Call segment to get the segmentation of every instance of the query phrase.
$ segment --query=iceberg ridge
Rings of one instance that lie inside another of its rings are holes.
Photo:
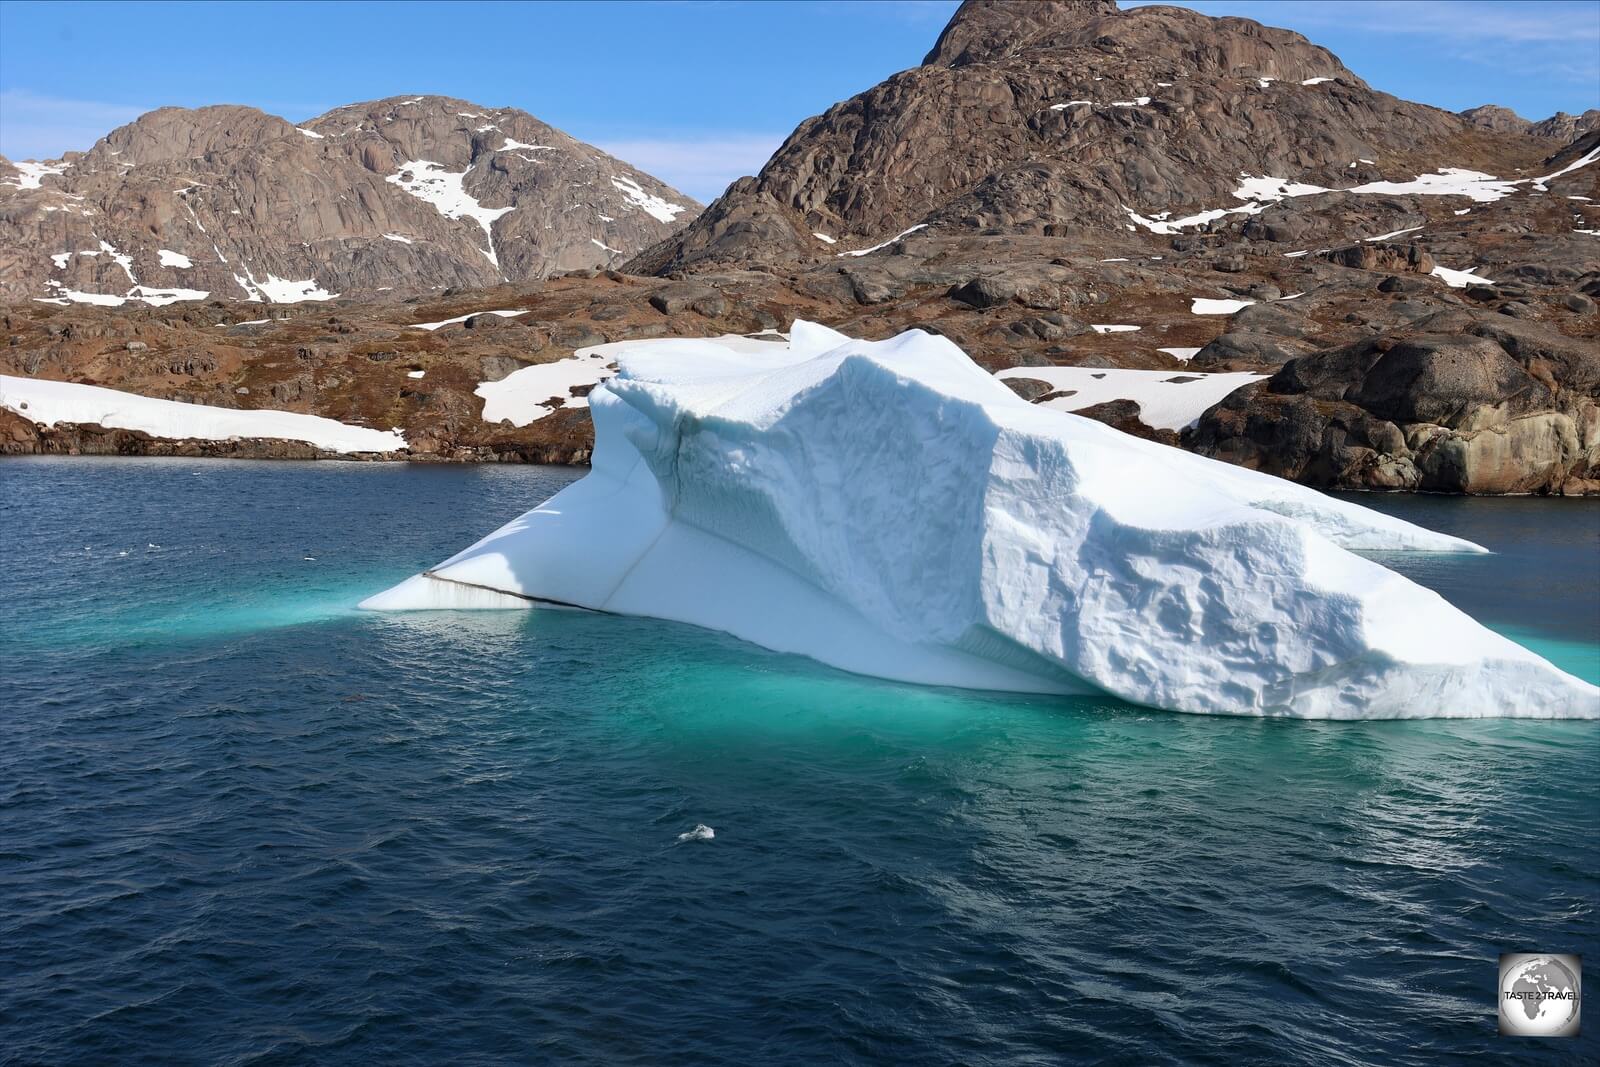
[[[589,394],[597,438],[592,470],[585,478],[439,565],[361,604],[375,610],[528,606],[537,601],[693,623],[859,673],[912,682],[1042,693],[1107,693],[1135,703],[1188,712],[1342,718],[1453,716],[1600,717],[1600,691],[1477,623],[1438,596],[1352,550],[1482,552],[1478,547],[1272,477],[1131,437],[1087,419],[1027,404],[946,339],[914,330],[881,342],[853,340],[817,324],[795,322],[788,344],[737,337],[643,341],[617,351],[618,375]]]

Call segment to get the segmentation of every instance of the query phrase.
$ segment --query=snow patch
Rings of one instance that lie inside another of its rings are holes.
[[[837,253],[836,256],[848,256],[855,257],[864,256],[876,252],[893,244],[897,241],[912,233],[926,228],[928,224],[917,224],[878,244],[868,248]]]
[[[38,189],[42,187],[42,180],[45,176],[62,174],[72,164],[64,162],[50,162],[21,161],[10,164],[20,172],[16,179],[0,183],[12,186],[20,190]]]
[[[271,303],[294,303],[310,301],[323,301],[336,298],[341,294],[328,292],[322,288],[315,278],[301,280],[283,279],[269,272],[265,281],[258,280],[248,268],[244,268],[244,274],[234,274],[235,281],[247,292],[247,300],[254,302],[264,301]]]
[[[1157,350],[1170,355],[1182,362],[1188,362],[1203,349],[1200,347],[1165,347]]]
[[[308,138],[317,139],[324,139],[324,135],[315,131],[306,128],[296,127],[296,129]]]
[[[108,254],[124,272],[131,284],[137,284],[137,279],[132,270],[132,257],[119,251],[116,247],[101,238],[99,242],[100,251]]]
[[[1105,325],[1091,324],[1091,329],[1097,333],[1104,334],[1112,333],[1131,332],[1139,331],[1140,327],[1136,325],[1127,325],[1111,324]]]
[[[1130,400],[1140,407],[1140,421],[1156,429],[1180,430],[1195,423],[1203,412],[1239,388],[1269,376],[1246,372],[1202,373],[1074,367],[1017,367],[998,372],[1000,379],[1020,378],[1041,380],[1061,391],[1070,391],[1072,395],[1042,401],[1043,406],[1071,412],[1114,400]]]
[[[610,180],[613,186],[625,196],[626,200],[661,222],[668,223],[673,222],[676,216],[686,210],[683,206],[670,203],[662,198],[648,193],[632,178],[613,175]]]
[[[1168,219],[1169,211],[1146,217],[1125,206],[1124,210],[1135,223],[1155,233],[1172,234],[1230,215],[1253,215],[1263,211],[1266,205],[1284,199],[1335,192],[1363,195],[1460,195],[1481,203],[1492,202],[1510,194],[1527,179],[1512,181],[1469,170],[1446,168],[1434,174],[1422,175],[1405,182],[1375,181],[1342,189],[1334,189],[1272,176],[1244,176],[1232,195],[1245,203],[1230,207],[1210,209],[1175,220]],[[1562,171],[1535,181],[1535,188],[1542,188],[1538,183],[1585,165],[1585,160],[1579,160]]]
[[[165,306],[176,302],[204,300],[210,296],[209,291],[205,291],[185,288],[155,288],[138,284],[128,291],[128,298],[155,306]]]
[[[1430,274],[1441,279],[1449,286],[1455,288],[1463,288],[1473,284],[1494,284],[1493,280],[1488,278],[1477,275],[1471,270],[1454,270],[1441,266],[1435,266]]]
[[[284,279],[268,273],[266,281],[254,283],[269,303],[293,303],[309,301],[323,301],[336,298],[339,294],[326,291],[320,285],[315,278],[300,280]]]
[[[440,164],[426,160],[415,160],[404,163],[400,171],[384,179],[433,206],[444,216],[451,219],[469,218],[477,222],[485,232],[488,246],[484,254],[498,269],[499,265],[493,239],[492,223],[500,217],[514,210],[514,206],[488,209],[463,189],[466,172],[447,172]]]
[[[159,266],[172,267],[180,269],[190,269],[193,265],[189,257],[180,253],[165,249],[158,249]]]
[[[1398,230],[1363,239],[1366,242],[1377,242],[1387,240],[1408,233],[1414,232],[1425,228],[1419,225]]]
[[[1533,180],[1533,188],[1540,191],[1548,191],[1546,183],[1554,179],[1588,166],[1600,158],[1600,146],[1598,146],[1581,157],[1559,170]]]
[[[445,326],[463,322],[474,316],[484,314],[493,315],[501,317],[515,317],[529,313],[528,310],[489,310],[487,311],[475,311],[451,318],[434,322],[410,324],[410,328],[414,328],[432,331]]]
[[[383,238],[392,241],[409,245],[414,243],[411,238],[395,233],[386,233],[381,234]]]
[[[1334,77],[1320,76],[1303,80],[1299,83],[1303,86],[1313,86],[1334,81]]]
[[[1198,315],[1230,315],[1256,302],[1246,299],[1192,298],[1191,313]]]
[[[160,438],[224,441],[245,438],[262,438],[305,441],[324,449],[343,453],[396,451],[407,446],[400,432],[367,429],[316,416],[275,410],[239,410],[162,400],[94,386],[0,375],[0,405],[46,427],[63,422],[141,431]]]

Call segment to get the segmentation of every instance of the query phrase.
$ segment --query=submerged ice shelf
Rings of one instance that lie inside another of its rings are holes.
[[[824,327],[797,321],[788,343],[668,339],[617,346],[618,375],[590,393],[597,444],[591,474],[448,560],[362,603],[372,610],[524,607],[543,602],[688,622],[864,674],[922,683],[1042,693],[1108,693],[1135,703],[1190,712],[1342,718],[1440,716],[1600,717],[1600,691],[1480,625],[1435,594],[1354,552],[1360,550],[1475,552],[1483,549],[1281,480],[1127,436],[1097,422],[1027,404],[947,340],[914,330],[883,342],[855,341]]]

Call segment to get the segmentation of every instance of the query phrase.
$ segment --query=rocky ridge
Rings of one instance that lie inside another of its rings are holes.
[[[515,109],[487,108],[446,97],[402,97],[342,107],[299,125],[248,107],[162,108],[110,133],[86,151],[46,164],[0,162],[0,298],[119,306],[128,303],[162,304],[212,298],[283,304],[351,295],[375,299],[449,287],[487,287],[577,268],[610,266],[683,225],[700,205],[646,174]]]

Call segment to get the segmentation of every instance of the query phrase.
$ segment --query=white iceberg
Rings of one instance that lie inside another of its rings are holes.
[[[921,683],[1041,693],[1108,693],[1134,703],[1191,712],[1342,718],[1461,716],[1597,717],[1600,691],[1477,623],[1435,594],[1351,550],[1483,551],[1478,547],[1262,474],[1133,438],[1089,420],[1027,404],[945,338],[912,331],[883,342],[860,341],[798,321],[788,342],[666,339],[617,347],[618,375],[589,394],[598,443],[588,476],[450,559],[363,603],[372,610],[524,607],[541,602],[687,622],[863,674]]]

